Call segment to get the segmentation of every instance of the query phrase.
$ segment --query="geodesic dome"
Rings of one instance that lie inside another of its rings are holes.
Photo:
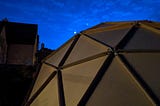
[[[160,23],[148,21],[138,21],[134,22],[113,22],[103,23],[82,32],[70,39],[70,40],[49,56],[43,61],[39,73],[27,102],[26,101],[26,106],[77,106],[129,106],[146,106],[159,105],[160,103],[160,60]]]

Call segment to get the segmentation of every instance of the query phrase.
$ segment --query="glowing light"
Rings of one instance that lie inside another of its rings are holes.
[[[75,34],[78,32],[74,31],[74,35]]]
[[[88,23],[86,23],[86,26],[88,26]]]

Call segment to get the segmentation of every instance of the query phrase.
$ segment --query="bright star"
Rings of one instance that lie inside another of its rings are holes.
[[[86,26],[88,26],[88,23],[86,23]]]

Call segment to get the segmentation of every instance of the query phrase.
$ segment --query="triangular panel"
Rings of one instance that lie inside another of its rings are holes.
[[[94,78],[96,74],[99,70],[103,63],[106,58],[106,56],[102,56],[104,57],[100,57],[96,59],[88,61],[88,62],[83,63],[67,68],[62,71],[63,81],[64,92],[65,96],[66,106],[76,106],[85,92],[89,86],[91,82]]]
[[[89,57],[105,52],[109,49],[105,46],[87,37],[82,35],[79,39],[72,51],[65,63],[65,65],[68,64],[84,59],[88,57]]]
[[[132,38],[127,44],[124,48],[125,49],[134,49],[138,50],[143,49],[147,50],[145,49],[154,50],[160,50],[160,34],[158,34],[149,30],[144,28],[139,28],[141,29],[138,29]]]
[[[72,43],[73,40],[69,40],[71,41],[69,42],[64,45],[59,49],[52,55],[47,59],[46,58],[46,62],[54,65],[58,67],[59,64],[65,54],[69,48]]]
[[[33,94],[37,91],[48,78],[53,72],[53,71],[57,70],[52,67],[45,64],[42,64],[40,71],[35,83],[31,93],[30,98],[31,98]]]
[[[160,53],[128,53],[124,55],[129,62],[132,66],[142,78],[149,86],[158,97],[160,101],[160,82],[159,78],[160,72]]]
[[[54,79],[52,79],[49,83],[38,96],[32,103],[30,106],[59,106],[58,95],[57,79],[57,78],[56,76]]]
[[[149,98],[146,96],[144,92],[137,84],[132,78],[127,71],[123,66],[122,67],[119,61],[115,58],[106,72],[98,85],[87,103],[87,106],[108,106],[106,105],[113,106],[149,106],[153,105]]]
[[[115,30],[108,30],[100,32],[94,33],[95,32],[88,34],[88,35],[106,44],[112,46],[110,47],[115,47],[120,41],[127,33],[131,27],[131,26],[127,28],[122,28],[124,29],[120,28]]]

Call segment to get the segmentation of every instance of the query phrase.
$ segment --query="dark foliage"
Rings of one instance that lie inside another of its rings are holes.
[[[0,106],[21,106],[22,103],[29,89],[32,79],[33,74],[35,70],[36,69],[32,66],[18,65],[0,65],[0,85],[1,83],[0,90]]]

